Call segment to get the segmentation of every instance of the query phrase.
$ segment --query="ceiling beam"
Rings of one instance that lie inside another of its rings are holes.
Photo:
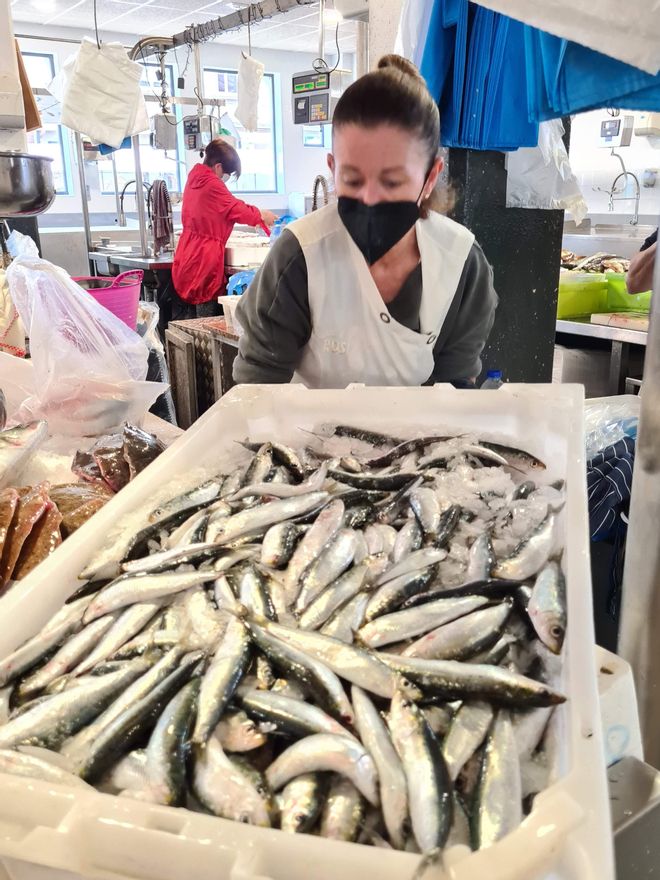
[[[205,42],[221,35],[225,32],[252,25],[299,7],[312,6],[317,0],[264,0],[198,25],[192,25],[181,32],[166,40],[162,38],[146,38],[140,42],[145,46],[140,52],[141,57],[157,53],[164,43],[170,40],[173,47]]]

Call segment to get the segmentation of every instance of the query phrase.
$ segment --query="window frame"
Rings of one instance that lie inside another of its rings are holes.
[[[62,123],[46,123],[56,125],[62,160],[65,189],[56,189],[56,195],[65,196],[70,196],[74,195],[72,184],[72,176],[70,146],[69,138],[64,136],[63,127]],[[51,74],[51,81],[55,76],[56,72],[55,61],[55,55],[52,53],[20,49],[22,58],[29,57],[43,58],[48,60]],[[34,133],[28,131],[28,135]]]
[[[280,193],[283,182],[282,151],[282,134],[281,103],[278,99],[279,93],[277,74],[264,71],[263,78],[268,78],[270,83],[270,93],[273,124],[272,131],[273,153],[274,187],[267,189],[240,189],[240,179],[237,188],[232,188],[232,192],[236,195],[276,195]],[[202,79],[206,73],[217,74],[232,74],[238,77],[238,70],[229,68],[212,66],[203,66],[202,71]],[[208,95],[204,94],[204,97],[214,97]]]
[[[176,192],[182,192],[184,181],[183,181],[181,165],[186,163],[180,156],[185,155],[181,122],[182,116],[180,106],[173,104],[172,111],[176,117],[177,137],[177,144],[175,161],[177,185]],[[170,96],[174,96],[175,90],[174,64],[165,64],[166,74],[168,78],[168,84]],[[104,189],[103,185],[105,171],[99,170],[99,195],[104,196],[115,196],[114,181],[110,189]],[[144,68],[160,69],[159,63],[139,60],[140,65]],[[144,135],[150,138],[150,131],[142,133],[139,137]],[[139,146],[151,146],[148,142]],[[153,90],[155,86],[149,84],[149,88]],[[129,152],[133,155],[132,145]]]

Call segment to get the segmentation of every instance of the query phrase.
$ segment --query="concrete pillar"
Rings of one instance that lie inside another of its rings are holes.
[[[393,52],[403,0],[378,0],[369,4],[369,67],[374,68],[380,56]]]

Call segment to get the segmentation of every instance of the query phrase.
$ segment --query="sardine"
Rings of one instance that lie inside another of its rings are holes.
[[[567,622],[566,593],[565,578],[557,562],[550,562],[541,570],[536,579],[530,599],[527,607],[527,611],[538,636],[546,647],[555,654],[561,653],[565,635]]]
[[[442,848],[446,842],[452,825],[453,813],[453,795],[451,781],[437,740],[420,709],[398,692],[392,701],[389,719],[389,726],[395,746],[401,759],[407,782],[409,806],[413,834],[422,854]]]
[[[280,802],[281,818],[280,826],[282,831],[293,833],[306,833],[311,831],[319,816],[323,806],[326,787],[320,774],[308,773],[295,778],[285,785],[279,798]]]
[[[475,753],[484,741],[494,716],[493,708],[487,703],[480,701],[468,701],[463,703],[453,718],[442,746],[443,754],[451,779],[455,781],[463,766]]]
[[[352,563],[357,545],[355,534],[351,529],[341,529],[332,539],[328,545],[310,565],[300,579],[301,588],[296,604],[296,610],[303,611],[325,588],[339,577]]]
[[[341,774],[351,781],[362,795],[376,807],[379,803],[376,768],[372,759],[362,745],[352,738],[327,734],[316,734],[300,740],[289,747],[270,765],[266,772],[266,780],[274,791],[278,791],[292,779],[305,773],[329,771]]]
[[[169,571],[160,573],[130,574],[122,575],[101,590],[88,606],[83,616],[83,623],[88,623],[102,616],[135,603],[150,603],[213,580],[215,576],[212,571],[194,571],[190,572]]]
[[[211,738],[204,748],[196,747],[192,778],[192,787],[195,795],[206,808],[217,816],[263,827],[271,827],[271,807],[269,803],[270,796],[263,783],[255,780],[254,775],[247,772],[245,766],[231,759],[226,755],[217,739]]]
[[[247,688],[239,688],[238,699],[243,708],[251,717],[263,722],[275,724],[280,731],[289,736],[302,737],[317,733],[325,733],[337,735],[353,736],[345,727],[325,712],[312,704],[272,691],[265,691]]]
[[[404,652],[404,656],[444,660],[463,660],[490,647],[497,641],[505,626],[513,606],[513,600],[509,599],[498,605],[480,609],[451,622],[446,623],[426,634],[409,646]]]
[[[303,573],[319,555],[333,536],[341,527],[346,509],[342,500],[334,500],[325,507],[320,513],[313,524],[298,545],[288,565],[285,578],[285,585],[289,607],[294,605],[300,589],[299,581]]]
[[[200,682],[199,678],[192,678],[166,705],[150,737],[146,750],[146,772],[148,784],[156,802],[172,806],[184,805],[186,789],[186,761],[189,749],[189,738],[194,718],[194,711],[199,691]]]
[[[520,766],[516,741],[510,716],[508,712],[500,710],[497,714],[487,739],[476,797],[473,818],[473,841],[477,849],[489,847],[518,827],[522,820],[522,795]]]
[[[550,513],[543,522],[526,538],[520,543],[509,557],[499,560],[493,569],[493,577],[522,581],[537,574],[545,565],[553,550],[555,541],[554,530],[555,517]]]
[[[331,778],[330,788],[324,803],[319,832],[320,836],[330,840],[355,841],[360,831],[365,813],[365,800],[353,783],[343,776],[336,775]]]
[[[253,534],[285,520],[289,520],[319,508],[328,500],[329,496],[327,492],[313,492],[300,497],[267,502],[258,506],[233,515],[226,520],[217,538],[218,543],[225,544],[243,536]]]

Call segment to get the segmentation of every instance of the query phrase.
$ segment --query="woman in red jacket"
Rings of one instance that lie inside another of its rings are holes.
[[[215,139],[206,146],[204,162],[197,165],[189,173],[183,196],[182,217],[183,231],[175,253],[172,270],[174,288],[180,299],[191,306],[198,317],[219,314],[217,297],[223,293],[225,285],[224,257],[226,243],[236,223],[254,226],[263,223],[271,227],[277,216],[270,211],[261,210],[234,197],[225,184],[231,175],[240,176],[241,166],[239,155],[233,147],[221,139]]]

